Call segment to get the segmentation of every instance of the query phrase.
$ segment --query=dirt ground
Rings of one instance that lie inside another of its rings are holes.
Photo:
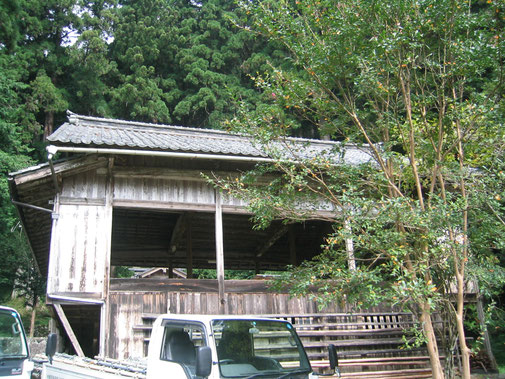
[[[483,373],[485,374],[473,374],[471,375],[472,379],[505,379],[505,374],[487,374]]]

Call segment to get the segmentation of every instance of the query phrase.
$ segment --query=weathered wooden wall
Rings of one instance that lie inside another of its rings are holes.
[[[173,280],[171,285],[166,285],[170,281],[165,281],[165,286],[161,286],[159,281],[152,281],[153,285],[158,285],[159,290],[137,290],[127,291],[115,290],[115,284],[112,283],[109,298],[109,328],[106,354],[110,357],[120,359],[131,357],[143,357],[145,353],[145,336],[141,330],[135,328],[143,323],[143,315],[150,314],[172,313],[177,314],[219,314],[218,292],[213,288],[211,280],[202,281],[202,291],[198,291],[193,287],[198,281],[188,281],[189,285],[184,285],[185,280],[179,281]],[[266,315],[274,314],[299,315],[327,312],[347,311],[334,307],[319,310],[316,303],[308,298],[293,298],[287,293],[275,293],[268,290],[266,284],[258,281],[242,280],[244,281],[226,281],[226,286],[233,291],[226,293],[226,313],[233,314]],[[177,286],[186,288],[175,290]],[[248,285],[252,291],[247,292]]]
[[[78,294],[95,298],[103,298],[108,279],[112,217],[112,207],[107,203],[106,194],[106,175],[97,175],[94,171],[82,176],[74,176],[64,179],[62,187],[62,192],[56,199],[56,214],[53,220],[47,291],[48,295]]]
[[[133,327],[142,322],[142,313],[219,313],[218,288],[196,289],[169,289],[163,286],[148,290],[144,286],[109,291],[113,212],[114,208],[138,208],[156,211],[162,210],[216,212],[216,190],[203,179],[198,170],[186,170],[182,171],[145,167],[129,168],[114,166],[114,159],[110,158],[87,171],[83,168],[76,174],[62,177],[60,185],[61,192],[55,197],[55,214],[53,222],[48,273],[48,298],[55,303],[78,300],[94,304],[104,304],[100,318],[100,354],[115,358],[124,358],[128,356],[141,356],[144,351],[144,337],[133,333]],[[288,294],[275,294],[262,290],[235,291],[227,289],[225,312],[232,314],[271,314],[275,313],[300,314],[317,312],[317,306],[311,301],[290,298]],[[241,201],[222,196],[222,213],[246,213],[244,205]]]
[[[177,178],[158,176],[154,174],[149,175],[142,173],[130,173],[127,175],[122,172],[114,174],[115,181],[114,192],[114,202],[116,206],[161,208],[189,210],[207,210],[214,211],[215,207],[215,189],[202,178],[198,172],[181,172]],[[238,208],[244,207],[245,204],[239,200],[228,197],[222,197],[223,207]]]

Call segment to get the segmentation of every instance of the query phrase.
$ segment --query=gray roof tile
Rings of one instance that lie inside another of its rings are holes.
[[[343,147],[337,142],[291,138],[286,138],[279,142],[272,143],[268,148],[258,148],[250,137],[215,130],[190,128],[177,126],[161,125],[84,116],[79,115],[69,112],[69,120],[48,137],[49,141],[58,146],[102,147],[196,153],[205,154],[215,154],[250,157],[268,157],[280,151],[282,155],[291,158],[295,156],[307,158],[320,157],[332,152],[332,161],[336,161],[334,151]],[[339,163],[358,164],[371,161],[371,156],[368,149],[352,145],[347,145],[343,154],[338,158]]]

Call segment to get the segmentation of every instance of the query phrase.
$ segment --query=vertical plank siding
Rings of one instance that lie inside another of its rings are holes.
[[[48,293],[75,292],[83,292],[102,293],[103,290],[108,249],[107,250],[111,220],[105,206],[71,205],[60,204],[58,217],[55,222],[52,233],[52,255],[49,266],[48,285]]]
[[[219,296],[217,292],[186,292],[140,291],[111,291],[109,298],[110,319],[109,340],[107,348],[107,356],[115,359],[138,358],[144,357],[147,351],[145,342],[146,334],[141,330],[135,330],[143,321],[143,315],[168,313],[179,314],[219,314]],[[319,310],[316,303],[305,298],[292,298],[289,294],[273,293],[226,293],[226,313],[230,314],[269,315],[274,314],[299,315],[323,312],[335,312],[343,310],[332,307]]]
[[[93,293],[99,297],[103,297],[108,258],[110,251],[110,234],[112,222],[112,213],[106,203],[106,176],[92,171],[84,175],[65,178],[60,196],[57,197],[58,205],[58,210],[53,222],[53,227],[51,237],[51,248],[48,272],[48,294],[67,293]]]
[[[215,205],[215,189],[210,185],[204,181],[190,180],[185,180],[182,175],[180,179],[150,178],[146,178],[130,176],[117,176],[115,179],[114,200],[119,201],[129,201],[163,203],[171,203],[193,205]],[[244,207],[245,203],[241,200],[235,199],[229,196],[223,196],[222,201],[224,206]]]
[[[133,333],[133,327],[142,323],[142,314],[147,313],[161,314],[167,312],[167,297],[165,293],[159,292],[113,292],[109,294],[109,314],[108,343],[106,347],[106,356],[117,359],[123,359],[131,357],[144,357],[145,353],[144,342],[144,335],[141,333]]]

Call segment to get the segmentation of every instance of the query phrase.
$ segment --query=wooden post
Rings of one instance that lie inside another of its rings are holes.
[[[186,231],[187,225],[189,224],[186,220],[186,214],[180,214],[177,219],[176,223],[173,229],[169,246],[167,253],[168,259],[168,269],[169,267],[168,275],[169,279],[174,277],[173,268],[174,270],[173,263],[173,257],[177,250],[177,246],[183,235]],[[187,237],[190,239],[192,237]],[[189,270],[189,263],[188,268]],[[191,269],[192,272],[192,266]]]
[[[346,250],[348,258],[348,266],[349,270],[356,270],[356,265],[354,253],[354,246],[352,238],[346,238],[345,242]],[[345,228],[347,232],[348,230],[350,233],[351,229],[348,218],[344,222],[344,228]]]
[[[100,316],[99,349],[99,356],[104,357],[106,356],[106,351],[109,340],[109,334],[106,332],[109,328],[108,324],[110,317],[110,308],[108,299],[111,274],[112,232],[113,206],[114,178],[113,174],[114,158],[109,158],[108,165],[108,171],[105,197],[106,201],[105,205],[106,209],[106,214],[109,221],[109,229],[107,233],[107,240],[105,256],[105,273],[102,297],[105,303],[101,306]]]
[[[52,225],[51,229],[53,233],[51,234],[50,249],[48,261],[48,276],[47,281],[46,294],[49,294],[57,292],[57,288],[56,284],[57,278],[57,264],[58,258],[56,253],[58,249],[57,245],[58,245],[57,239],[54,234],[54,229],[56,230],[58,223],[60,207],[60,195],[56,194],[54,198],[53,212],[51,216],[52,218]]]
[[[60,304],[54,303],[56,304],[53,304],[55,310],[58,315],[59,318],[62,323],[65,330],[75,350],[77,355],[80,357],[84,357],[84,354],[80,345],[62,308]]]
[[[169,262],[168,272],[168,276],[169,278],[173,278],[174,276],[173,267],[174,269],[172,259],[170,259]]]
[[[186,219],[186,245],[187,255],[186,253],[187,259],[186,265],[187,271],[187,279],[191,279],[193,276],[193,258],[192,243],[191,222],[191,215],[189,212]]]
[[[216,188],[215,193],[215,228],[216,250],[216,270],[218,283],[219,303],[219,309],[221,314],[225,314],[226,307],[225,306],[226,299],[225,299],[224,276],[224,258],[223,235],[222,210],[221,201],[221,196],[220,192]]]
[[[297,264],[296,240],[296,237],[294,229],[294,225],[289,225],[289,239],[290,259],[290,263],[292,266],[296,266]]]

